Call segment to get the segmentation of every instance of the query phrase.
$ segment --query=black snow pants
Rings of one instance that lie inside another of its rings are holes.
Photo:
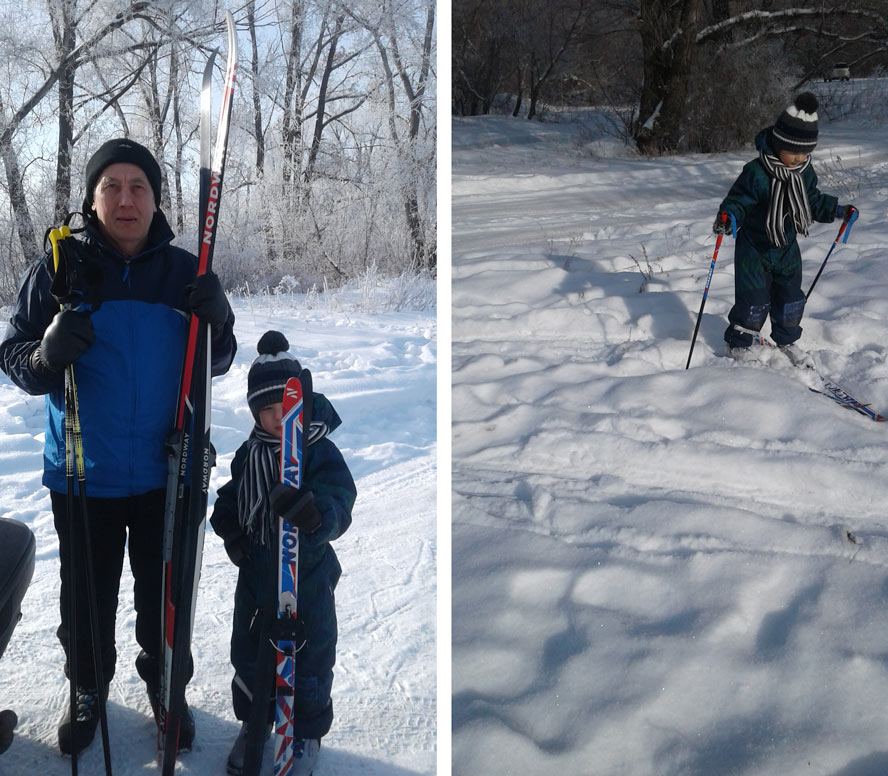
[[[104,681],[108,683],[114,675],[117,655],[115,634],[120,582],[126,546],[134,580],[134,602],[136,613],[136,640],[143,649],[137,660],[138,673],[150,684],[158,676],[161,643],[162,549],[164,514],[164,490],[155,490],[144,494],[123,498],[87,498],[101,649],[101,663]],[[66,654],[65,673],[70,676],[70,652],[69,648],[71,587],[69,577],[72,550],[77,552],[75,565],[78,572],[74,591],[77,604],[76,635],[77,676],[79,685],[87,687],[96,687],[88,609],[80,514],[79,497],[75,498],[75,516],[68,515],[66,494],[51,491],[51,497],[55,526],[59,539],[60,573],[60,606],[61,622],[57,634]],[[72,548],[72,516],[74,520],[76,548]]]

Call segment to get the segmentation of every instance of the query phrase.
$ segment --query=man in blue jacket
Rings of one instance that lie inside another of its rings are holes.
[[[190,312],[211,325],[212,375],[225,374],[235,357],[234,317],[218,278],[212,272],[198,277],[196,256],[170,244],[174,236],[160,207],[161,169],[150,151],[130,139],[114,139],[99,147],[86,167],[83,213],[86,220],[85,239],[75,244],[82,261],[79,294],[84,303],[61,311],[50,289],[54,274],[53,255],[43,256],[27,270],[0,351],[0,368],[28,394],[47,396],[43,483],[49,488],[56,530],[59,535],[61,622],[57,633],[66,654],[66,674],[69,669],[71,652],[69,642],[71,544],[66,492],[64,414],[64,370],[74,363],[83,440],[101,649],[104,687],[96,686],[84,579],[78,579],[73,593],[77,600],[76,653],[78,683],[76,720],[67,712],[59,728],[59,747],[65,753],[79,752],[92,741],[97,726],[99,693],[106,695],[116,665],[115,622],[124,552],[128,534],[136,614],[136,638],[142,649],[136,661],[138,673],[146,682],[153,710],[157,713],[161,635],[162,543],[167,462],[164,440],[173,427]],[[186,708],[179,739],[179,750],[190,749],[194,734],[193,716]]]

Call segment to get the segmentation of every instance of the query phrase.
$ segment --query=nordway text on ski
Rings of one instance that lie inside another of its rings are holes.
[[[202,245],[208,249],[214,242],[216,213],[220,194],[222,177],[221,172],[217,170],[213,170],[206,210],[203,233]]]

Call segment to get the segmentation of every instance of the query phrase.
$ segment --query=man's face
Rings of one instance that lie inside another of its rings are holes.
[[[94,193],[94,209],[105,236],[124,256],[131,257],[143,250],[156,208],[153,190],[144,172],[136,165],[122,162],[109,165],[100,174]]]

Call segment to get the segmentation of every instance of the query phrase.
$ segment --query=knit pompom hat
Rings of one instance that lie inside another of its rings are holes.
[[[258,423],[259,413],[264,407],[282,401],[285,386],[289,378],[299,376],[302,371],[299,361],[289,353],[289,342],[280,331],[271,330],[263,334],[256,347],[259,354],[252,364],[248,374],[247,402],[254,417]]]
[[[784,150],[800,153],[810,153],[816,147],[818,135],[818,119],[817,110],[819,106],[816,96],[810,92],[804,92],[797,96],[792,105],[788,106],[780,115],[772,128],[772,143],[775,153]]]
[[[149,150],[135,141],[125,138],[108,140],[94,153],[87,164],[85,174],[85,193],[83,205],[83,212],[88,218],[93,206],[95,188],[102,171],[113,163],[129,163],[137,166],[144,172],[153,191],[155,204],[159,206],[161,193],[161,172],[159,164]]]

